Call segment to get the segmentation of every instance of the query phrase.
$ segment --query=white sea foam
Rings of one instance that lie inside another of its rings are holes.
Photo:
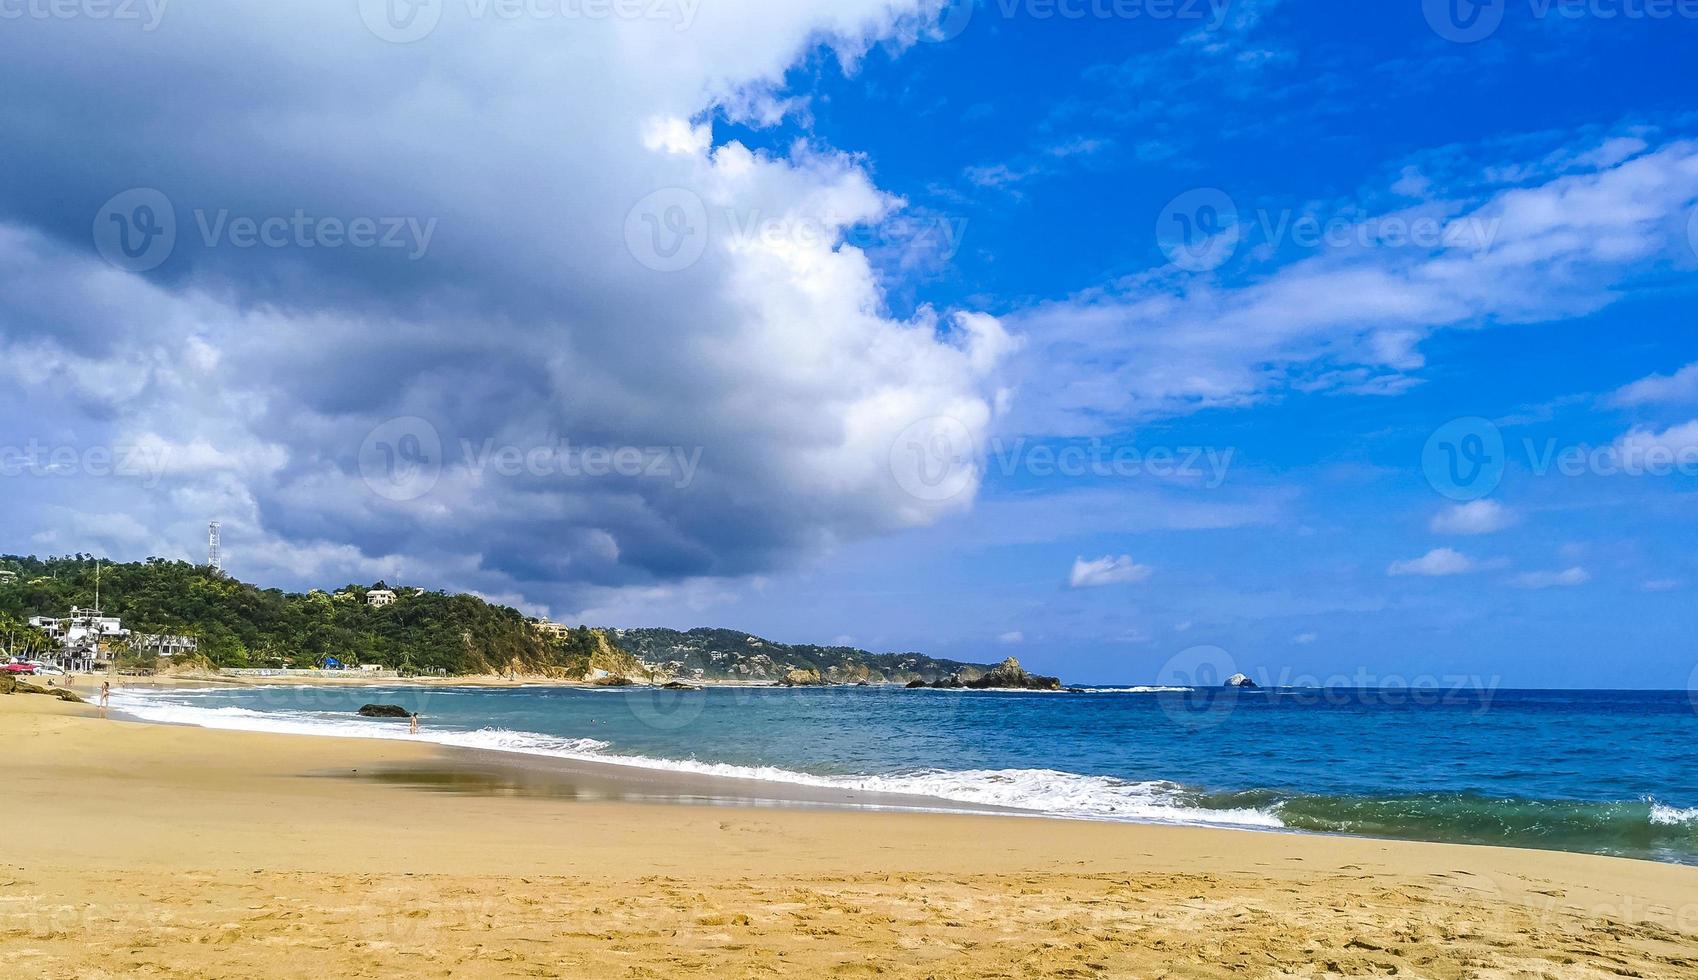
[[[1138,694],[1161,693],[1189,693],[1197,689],[1191,687],[1173,686],[1134,686],[1130,687],[1102,687],[1080,688],[1073,689],[1081,693],[1100,694]]]
[[[238,707],[199,707],[155,695],[113,692],[111,707],[140,720],[211,728],[342,737],[395,739],[736,779],[755,780],[857,792],[919,796],[958,803],[998,807],[1063,817],[1130,822],[1204,825],[1276,829],[1285,826],[1274,813],[1253,809],[1210,809],[1187,804],[1180,787],[1166,782],[1136,782],[1050,770],[934,770],[899,774],[827,777],[785,769],[614,754],[607,742],[490,728],[473,731],[428,730],[412,736],[404,722],[351,719],[341,714],[292,710],[257,711]]]
[[[1698,825],[1698,807],[1688,808],[1679,808],[1660,803],[1653,800],[1651,803],[1650,824],[1664,826],[1675,826]]]

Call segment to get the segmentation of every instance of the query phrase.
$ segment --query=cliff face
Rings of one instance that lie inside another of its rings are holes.
[[[652,670],[628,651],[614,643],[607,630],[592,630],[594,646],[589,656],[585,672],[590,676],[608,676],[629,678],[634,681],[648,681],[652,676]]]

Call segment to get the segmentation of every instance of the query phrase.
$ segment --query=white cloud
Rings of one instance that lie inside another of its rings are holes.
[[[1393,394],[1418,381],[1422,342],[1437,329],[1546,322],[1595,311],[1612,303],[1649,266],[1690,260],[1682,217],[1698,200],[1698,142],[1681,140],[1610,165],[1613,153],[1592,159],[1598,169],[1541,175],[1542,183],[1510,188],[1457,188],[1442,198],[1364,219],[1350,229],[1367,233],[1425,220],[1445,229],[1440,248],[1416,248],[1357,242],[1313,249],[1310,257],[1265,272],[1233,266],[1205,275],[1162,269],[1084,290],[1071,298],[1039,305],[1011,317],[1011,327],[1028,341],[1013,427],[1032,432],[1091,434],[1140,418],[1255,403],[1287,388]]]
[[[1436,548],[1418,558],[1391,562],[1387,574],[1394,576],[1414,575],[1418,576],[1439,577],[1469,573],[1478,569],[1477,563],[1459,552],[1449,548]]]
[[[1431,529],[1437,533],[1460,535],[1478,535],[1496,532],[1514,524],[1517,518],[1512,512],[1493,500],[1478,500],[1454,506],[1434,516],[1431,522]]]
[[[1610,402],[1620,405],[1631,405],[1698,402],[1698,361],[1681,368],[1671,375],[1651,375],[1624,386],[1612,394]]]
[[[1314,643],[1318,638],[1318,634],[1314,632],[1303,632],[1292,637],[1292,643],[1299,645],[1309,645]]]
[[[371,35],[345,0],[303,0],[284,13],[257,0],[231,0],[151,35],[70,20],[51,31],[0,33],[0,87],[49,79],[39,105],[0,100],[13,166],[46,182],[0,189],[0,378],[0,412],[52,443],[138,444],[162,451],[168,467],[156,489],[113,480],[36,482],[9,496],[0,529],[19,538],[65,520],[46,508],[70,499],[91,517],[124,512],[150,532],[130,547],[178,553],[212,517],[224,517],[232,556],[283,564],[314,584],[383,564],[441,571],[440,585],[615,614],[627,606],[610,591],[676,584],[684,602],[719,594],[711,584],[806,560],[846,542],[932,522],[972,507],[980,477],[973,461],[948,496],[916,493],[891,450],[913,422],[947,417],[969,444],[982,444],[1007,387],[1001,373],[1018,344],[995,318],[971,313],[892,315],[869,255],[842,240],[845,227],[889,221],[904,203],[874,185],[866,160],[812,140],[768,150],[713,138],[717,110],[752,121],[796,108],[781,90],[787,70],[825,45],[847,65],[874,43],[911,41],[928,0],[847,0],[824,7],[779,0],[734,0],[702,6],[687,33],[659,20],[605,18],[560,25],[474,17],[451,3],[428,42],[394,46]],[[438,222],[429,249],[415,259],[378,250],[207,247],[196,217],[226,209],[241,217],[402,215]],[[678,447],[701,460],[688,486],[656,479],[479,476],[460,446],[548,447],[566,439],[575,447]],[[158,186],[179,218],[175,251],[156,275],[129,275],[102,263],[86,236],[103,201],[136,184]],[[426,420],[442,442],[436,486],[413,500],[382,496],[361,476],[362,444],[382,422],[412,415]],[[644,265],[642,201],[671,193],[699,205],[700,259],[675,272]],[[264,98],[207,81],[239,75],[267,78]],[[114,63],[127,65],[125,99],[97,98]]]
[[[1138,564],[1128,555],[1120,555],[1087,560],[1082,557],[1077,558],[1072,568],[1069,581],[1071,589],[1085,588],[1146,581],[1152,574],[1154,570],[1149,566]]]
[[[1674,579],[1652,579],[1642,583],[1641,587],[1644,592],[1664,592],[1677,590],[1684,585],[1681,581]]]
[[[998,641],[1005,644],[1019,644],[1024,642],[1025,638],[1023,632],[1019,631],[1009,631],[999,635]]]
[[[1671,426],[1660,432],[1646,428],[1636,428],[1618,439],[1615,444],[1622,467],[1658,467],[1667,470],[1676,466],[1683,466],[1689,469],[1698,466],[1698,419],[1678,425]]]
[[[1544,589],[1556,587],[1568,587],[1582,585],[1591,580],[1590,574],[1580,565],[1558,571],[1540,571],[1524,573],[1511,579],[1511,584],[1519,588],[1532,589]]]

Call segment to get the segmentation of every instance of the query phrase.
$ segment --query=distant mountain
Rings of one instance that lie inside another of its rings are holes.
[[[859,682],[905,684],[916,680],[934,682],[965,674],[969,679],[989,671],[991,666],[934,658],[918,653],[875,653],[852,647],[783,644],[734,629],[698,628],[686,632],[662,628],[633,628],[612,631],[618,645],[655,669],[657,673],[686,680],[854,684]]]

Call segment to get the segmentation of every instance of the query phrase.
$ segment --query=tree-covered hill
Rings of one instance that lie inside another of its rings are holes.
[[[557,635],[540,629],[516,610],[468,595],[397,588],[397,602],[381,608],[367,604],[368,586],[350,585],[333,593],[317,591],[302,594],[262,588],[184,562],[151,559],[145,562],[102,564],[99,581],[100,603],[106,615],[121,617],[130,631],[197,636],[201,653],[219,667],[315,666],[332,656],[347,665],[377,664],[390,668],[470,674],[513,671],[567,678],[587,677],[594,670],[634,677],[647,676],[643,667],[603,631],[580,627]],[[0,555],[0,569],[18,573],[16,582],[0,585],[0,615],[19,620],[35,615],[64,616],[72,606],[94,606],[96,559],[85,555],[45,559]]]
[[[615,631],[619,644],[664,674],[706,680],[780,681],[793,671],[816,671],[825,683],[906,683],[916,680],[932,682],[964,674],[970,678],[990,668],[984,665],[937,659],[917,653],[877,654],[851,647],[782,644],[736,630],[699,628],[687,632],[660,628],[640,628]]]

